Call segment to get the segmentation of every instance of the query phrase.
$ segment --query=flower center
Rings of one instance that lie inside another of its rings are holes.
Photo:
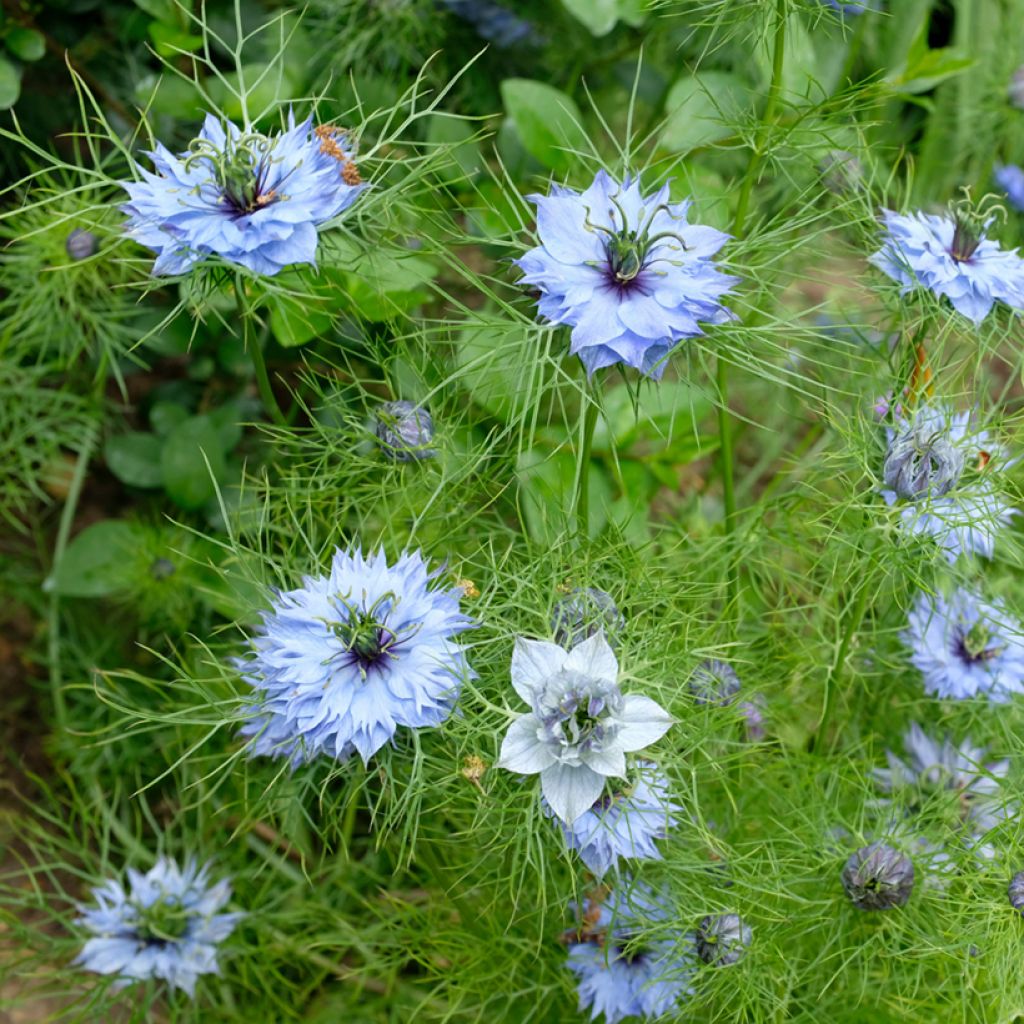
[[[958,263],[967,262],[971,259],[983,239],[983,227],[977,217],[960,210],[955,216],[955,228],[952,242],[949,252],[952,258]]]
[[[610,271],[617,282],[621,284],[627,284],[635,279],[644,266],[645,248],[644,242],[634,233],[624,232],[610,238],[606,244],[606,252]]]
[[[209,139],[195,139],[190,143],[188,156],[184,163],[186,171],[204,162],[212,172],[214,183],[219,190],[225,207],[235,216],[242,216],[285,198],[274,188],[269,188],[267,184],[273,162],[272,151],[276,142],[259,133],[245,131],[233,139],[226,128],[226,141],[223,150],[216,147]]]
[[[163,898],[146,907],[135,904],[137,915],[135,930],[141,940],[149,944],[164,944],[178,941],[186,934],[190,920],[194,915],[177,900]]]
[[[992,639],[991,630],[980,620],[967,630],[961,631],[958,643],[958,652],[965,661],[972,664],[993,659],[1001,652],[1002,646],[990,646]]]
[[[396,649],[405,638],[419,627],[396,630],[388,626],[387,618],[398,602],[397,597],[390,591],[380,596],[369,608],[354,604],[341,595],[335,596],[335,602],[345,614],[345,619],[326,623],[334,635],[341,641],[344,651],[357,666],[364,680],[370,669],[380,665],[389,659],[397,659],[398,655]]]

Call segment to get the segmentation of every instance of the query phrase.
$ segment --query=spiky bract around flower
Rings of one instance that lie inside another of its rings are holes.
[[[556,817],[571,825],[600,798],[608,777],[626,777],[625,753],[638,751],[663,736],[673,720],[654,700],[642,695],[623,695],[617,682],[618,666],[614,652],[602,635],[597,633],[568,652],[556,644],[517,638],[510,669],[513,687],[532,710],[513,721],[503,742],[499,766],[520,774],[540,774],[543,795]]]
[[[625,627],[626,621],[611,595],[597,588],[576,588],[556,601],[551,613],[551,626],[555,642],[564,647],[571,648],[598,632],[602,632],[612,648],[617,646],[619,635]]]
[[[1020,625],[1008,612],[1001,600],[987,601],[971,590],[960,588],[948,595],[920,593],[902,638],[911,650],[911,662],[922,672],[926,691],[941,698],[964,699],[975,697],[986,697],[993,702],[1002,702],[1024,690],[1024,638]]]
[[[698,955],[705,963],[720,966],[729,966],[738,962],[742,958],[753,938],[752,929],[735,912],[718,915],[709,915],[702,919],[696,934],[696,947]]]
[[[1014,875],[1009,884],[1008,891],[1008,897],[1012,907],[1024,916],[1024,871],[1020,871]]]
[[[398,400],[384,403],[377,409],[376,435],[380,449],[387,456],[397,461],[408,462],[429,459],[436,456],[436,451],[428,447],[434,435],[433,419],[428,411],[407,400]]]
[[[251,753],[289,758],[295,765],[322,754],[344,761],[357,751],[365,763],[402,728],[437,727],[451,715],[463,679],[471,676],[463,649],[453,638],[473,625],[459,610],[460,587],[443,590],[430,586],[440,570],[430,573],[420,552],[405,553],[390,567],[382,550],[365,558],[357,548],[352,554],[337,549],[327,576],[305,577],[302,588],[279,594],[253,644],[253,655],[238,662],[244,678],[262,697],[241,733],[251,738]]]
[[[572,823],[559,822],[568,847],[579,852],[581,860],[594,875],[602,877],[622,859],[662,859],[656,841],[664,838],[676,822],[675,814],[682,809],[671,800],[666,778],[652,762],[640,761],[631,785],[613,787]]]
[[[230,900],[231,888],[228,879],[210,885],[209,864],[200,868],[193,859],[181,867],[170,858],[160,857],[153,868],[144,874],[129,867],[127,892],[119,881],[110,879],[91,890],[97,906],[80,905],[77,923],[93,934],[74,961],[88,971],[117,977],[117,988],[136,980],[159,979],[192,995],[199,975],[219,972],[218,945],[228,937],[243,914],[237,913],[218,913]]]
[[[1024,169],[1016,165],[1004,165],[997,167],[994,173],[995,182],[1004,190],[1011,205],[1019,211],[1024,212]]]
[[[692,935],[680,932],[644,941],[641,930],[678,918],[668,900],[652,892],[648,887],[624,880],[601,900],[591,899],[584,914],[582,927],[571,935],[568,953],[568,968],[578,977],[579,1007],[581,1011],[589,1009],[593,1021],[603,1014],[607,1024],[615,1024],[631,1015],[652,1020],[677,1009],[693,991],[691,980],[697,966]]]
[[[681,340],[703,334],[702,324],[721,324],[733,316],[719,300],[737,281],[719,270],[712,259],[729,237],[710,227],[687,223],[690,201],[670,203],[668,184],[645,198],[637,179],[628,179],[621,185],[602,170],[584,193],[555,185],[548,196],[530,195],[537,208],[537,231],[541,244],[516,261],[524,273],[523,281],[541,291],[538,309],[544,320],[571,326],[571,353],[579,355],[588,372],[621,362],[657,379],[662,375],[668,353]]]
[[[156,173],[139,168],[140,180],[121,183],[131,200],[122,208],[129,217],[125,230],[130,237],[158,255],[151,272],[155,275],[181,275],[212,255],[261,275],[273,275],[291,264],[315,264],[319,226],[331,220],[352,204],[364,187],[352,161],[352,150],[344,133],[330,125],[314,128],[311,117],[297,125],[289,112],[286,131],[266,135],[208,115],[199,135],[185,152],[176,156],[159,143],[150,154]]]
[[[741,682],[734,668],[729,663],[716,659],[706,659],[697,668],[689,680],[688,687],[697,704],[709,704],[723,706],[731,704],[735,699],[741,688]]]
[[[952,563],[965,554],[975,553],[992,558],[998,533],[1018,512],[1004,497],[997,485],[998,475],[1014,461],[1008,458],[1002,446],[987,430],[974,427],[972,412],[956,412],[944,403],[924,404],[908,416],[901,416],[889,434],[889,447],[882,471],[886,488],[879,492],[888,505],[899,507],[902,528],[910,534],[933,537]]]
[[[904,906],[909,899],[914,886],[914,866],[909,857],[892,847],[879,842],[875,842],[854,852],[848,859],[841,873],[841,881],[847,894],[856,907],[863,910],[883,910]]]
[[[1015,309],[1024,308],[1024,261],[1013,251],[1003,251],[997,243],[985,237],[989,222],[971,224],[967,219],[918,212],[907,216],[884,209],[883,214],[887,231],[882,247],[869,261],[901,285],[901,295],[921,287],[948,298],[955,310],[979,325],[998,300]]]
[[[905,761],[890,751],[885,752],[889,768],[874,770],[874,777],[882,789],[888,794],[898,794],[907,810],[913,813],[933,797],[948,794],[955,799],[957,816],[970,837],[976,837],[985,834],[1007,816],[1008,808],[1001,794],[1001,784],[1010,771],[1008,759],[985,762],[986,748],[975,746],[968,739],[956,746],[948,736],[941,742],[929,736],[915,721],[904,737],[905,750],[910,757]]]

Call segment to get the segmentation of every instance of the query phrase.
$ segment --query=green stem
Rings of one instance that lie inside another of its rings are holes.
[[[588,389],[581,394],[585,405],[582,411],[582,440],[580,448],[580,461],[575,506],[577,535],[581,538],[589,537],[589,475],[593,437],[599,410],[598,402]]]
[[[720,461],[724,496],[726,534],[731,535],[734,528],[736,511],[733,436],[731,417],[728,402],[728,363],[720,356],[717,361],[718,417],[720,440]]]
[[[255,335],[252,329],[252,314],[245,296],[243,282],[237,277],[234,284],[238,311],[242,326],[244,347],[248,351],[255,373],[258,390],[264,406],[274,423],[280,426],[287,426],[287,421],[282,412],[274,395],[259,339]]]

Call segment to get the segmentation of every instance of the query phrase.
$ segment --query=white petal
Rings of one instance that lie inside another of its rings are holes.
[[[496,766],[522,774],[532,774],[542,771],[553,763],[554,759],[547,747],[539,738],[541,724],[533,714],[526,714],[517,719],[509,728],[502,744],[501,755]]]
[[[624,749],[616,744],[610,748],[600,752],[589,751],[581,755],[582,762],[596,772],[604,776],[626,777],[626,766]]]
[[[624,699],[623,709],[618,717],[621,727],[616,738],[618,744],[624,751],[636,751],[656,741],[667,731],[674,720],[663,708],[650,698],[640,695],[627,695]]]
[[[565,669],[575,671],[590,678],[605,679],[615,682],[618,676],[618,664],[613,650],[605,638],[603,632],[598,632],[575,646],[569,653],[565,663]]]
[[[547,680],[561,671],[565,664],[568,656],[564,649],[550,642],[531,640],[520,637],[515,641],[511,667],[511,676],[512,684],[518,695],[532,706],[534,692],[543,686]]]
[[[604,789],[604,777],[585,766],[570,766],[558,763],[546,768],[541,774],[542,792],[555,815],[570,825],[585,812],[591,808]]]

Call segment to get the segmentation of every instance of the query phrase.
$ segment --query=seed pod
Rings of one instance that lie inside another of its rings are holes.
[[[376,434],[381,451],[387,456],[397,461],[408,462],[429,459],[436,455],[435,451],[427,447],[434,436],[433,422],[429,412],[406,400],[398,400],[382,404],[377,413]]]
[[[914,883],[914,865],[908,857],[890,846],[875,842],[858,850],[850,855],[842,871],[841,878],[844,889],[854,905],[863,910],[878,910],[904,906],[911,895]]]
[[[570,649],[598,632],[603,632],[610,646],[617,647],[619,636],[625,626],[625,618],[610,595],[602,590],[592,588],[576,588],[556,601],[552,610],[550,623],[556,644]]]
[[[689,680],[689,689],[698,704],[712,704],[723,706],[731,704],[741,689],[739,677],[731,665],[717,659],[707,659],[698,666]]]
[[[98,241],[95,235],[86,230],[75,228],[68,234],[65,244],[66,253],[75,261],[84,260],[94,255],[98,248]]]
[[[1016,910],[1024,916],[1024,871],[1020,871],[1014,875],[1010,882],[1008,890],[1009,901],[1015,910]]]
[[[737,914],[730,913],[719,915],[709,915],[702,919],[696,934],[696,946],[698,955],[704,963],[720,966],[728,966],[736,963],[741,959],[752,940],[752,930]]]
[[[936,428],[935,420],[926,419],[904,425],[891,442],[883,466],[883,478],[886,486],[901,498],[915,500],[927,497],[938,497],[948,492],[959,480],[964,469],[965,459],[963,450],[954,444],[946,431]]]

